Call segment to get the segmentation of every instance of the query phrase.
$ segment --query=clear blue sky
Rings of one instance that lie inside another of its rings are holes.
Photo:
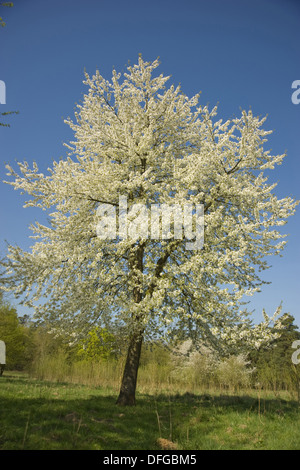
[[[43,171],[67,152],[62,143],[72,139],[72,133],[62,119],[74,116],[75,103],[80,101],[87,88],[82,84],[84,68],[92,75],[97,68],[103,76],[110,79],[112,68],[124,70],[128,62],[136,63],[140,52],[145,60],[154,60],[159,56],[161,61],[160,72],[171,77],[174,84],[181,83],[183,91],[190,96],[202,90],[201,103],[213,106],[219,102],[219,114],[224,120],[239,114],[241,108],[252,108],[254,115],[269,116],[264,128],[275,130],[266,146],[275,154],[287,152],[286,160],[272,175],[272,179],[280,182],[275,193],[282,197],[288,195],[299,199],[300,144],[300,106],[292,103],[292,82],[300,79],[300,0],[150,0],[103,1],[99,0],[15,0],[13,9],[0,7],[7,26],[0,29],[0,79],[6,83],[6,104],[0,104],[0,112],[18,110],[20,114],[4,119],[11,124],[10,128],[0,127],[0,193],[1,199],[0,222],[1,226],[0,251],[5,254],[5,239],[26,248],[30,245],[28,225],[35,220],[43,220],[44,214],[36,209],[23,209],[23,197],[11,187],[1,182],[5,177],[4,162],[35,160]],[[285,227],[289,241],[282,258],[272,258],[272,269],[264,273],[264,278],[273,283],[264,287],[262,292],[251,299],[249,309],[255,309],[255,319],[260,321],[262,307],[271,315],[282,300],[284,309],[296,317],[296,324],[300,325],[299,293],[300,289],[299,247],[300,219],[299,210]],[[29,313],[25,307],[17,307],[20,314]]]

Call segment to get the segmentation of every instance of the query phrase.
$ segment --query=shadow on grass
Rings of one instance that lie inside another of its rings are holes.
[[[204,394],[200,395],[187,393],[174,395],[164,394],[154,395],[138,394],[136,407],[121,407],[116,405],[116,395],[99,389],[70,384],[35,381],[25,377],[2,376],[0,382],[0,449],[65,450],[158,450],[157,439],[161,437],[179,442],[182,430],[191,425],[197,415],[202,421],[203,429],[218,429],[217,419],[212,420],[211,416],[217,417],[231,411],[242,415],[257,414],[259,405],[266,412],[274,415],[282,413],[293,415],[298,407],[297,402],[274,399],[264,399],[263,403],[258,404],[258,397],[244,396],[216,395]]]

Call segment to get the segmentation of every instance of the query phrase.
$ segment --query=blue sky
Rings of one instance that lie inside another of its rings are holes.
[[[16,160],[36,161],[41,169],[45,170],[56,160],[67,154],[63,143],[72,139],[72,132],[62,119],[74,116],[74,108],[88,89],[82,84],[84,69],[92,75],[97,68],[103,76],[110,79],[113,66],[119,71],[125,70],[128,61],[136,63],[139,52],[148,61],[161,57],[160,73],[173,76],[169,83],[181,84],[183,90],[189,97],[201,90],[201,104],[219,105],[219,117],[226,119],[240,114],[240,108],[253,110],[254,115],[269,115],[264,128],[274,130],[266,146],[275,154],[287,153],[284,163],[272,172],[271,179],[279,182],[275,192],[280,198],[289,195],[299,200],[300,144],[300,104],[292,104],[292,82],[300,79],[300,0],[150,0],[103,1],[99,0],[15,0],[13,9],[0,7],[7,26],[0,29],[0,79],[6,83],[6,104],[0,104],[0,112],[18,110],[19,114],[6,117],[4,121],[12,124],[10,128],[0,127],[0,195],[1,199],[0,220],[0,253],[5,254],[5,241],[27,248],[30,244],[28,225],[36,220],[43,220],[44,215],[38,209],[23,209],[24,197],[2,182],[5,177],[5,162],[12,163]],[[271,315],[282,300],[284,309],[293,315],[300,326],[299,294],[300,290],[299,245],[300,221],[299,210],[285,227],[285,232],[290,234],[283,256],[271,259],[272,268],[264,273],[264,279],[272,283],[263,288],[262,292],[251,298],[248,308],[255,309],[255,320],[260,322],[262,307]],[[27,308],[18,305],[19,314],[29,313]]]

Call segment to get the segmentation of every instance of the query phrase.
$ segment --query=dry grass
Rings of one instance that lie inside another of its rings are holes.
[[[178,448],[177,444],[167,439],[162,438],[158,438],[157,441],[156,441],[160,449],[165,450],[177,450]]]

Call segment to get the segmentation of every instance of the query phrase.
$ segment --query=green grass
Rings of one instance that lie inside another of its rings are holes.
[[[0,450],[28,450],[159,450],[157,439],[162,438],[172,441],[179,450],[250,449],[300,449],[300,416],[298,403],[290,398],[265,394],[259,398],[257,392],[235,395],[192,393],[168,393],[154,394],[138,393],[136,407],[120,407],[115,405],[116,395],[115,390],[64,383],[55,383],[31,379],[23,374],[13,374],[6,372],[0,379]]]

